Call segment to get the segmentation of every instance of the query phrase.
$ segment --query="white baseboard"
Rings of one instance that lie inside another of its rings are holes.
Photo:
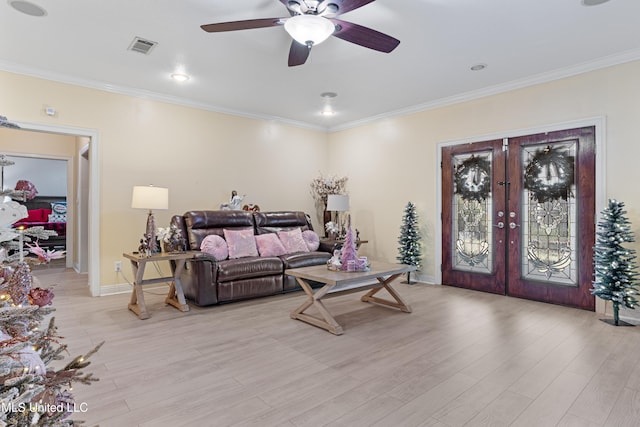
[[[117,294],[128,293],[132,292],[132,286],[128,283],[120,283],[122,284],[117,284],[102,286],[100,288],[100,296],[105,296]]]

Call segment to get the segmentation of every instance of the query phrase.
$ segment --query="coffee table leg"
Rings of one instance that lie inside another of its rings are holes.
[[[391,285],[391,282],[402,274],[396,274],[385,279],[381,276],[376,279],[383,284],[383,287],[375,288],[368,292],[368,293],[361,297],[361,301],[366,302],[371,302],[400,309],[402,312],[411,313],[412,309],[407,302],[403,300],[403,299]],[[373,296],[383,288],[387,290],[391,296],[395,299],[395,302]]]
[[[324,329],[336,335],[340,335],[343,334],[343,330],[326,308],[319,298],[325,295],[330,288],[328,285],[327,285],[314,294],[313,290],[309,284],[304,279],[296,278],[296,279],[308,296],[308,299],[299,307],[291,312],[290,317]],[[305,313],[303,312],[312,306],[316,307],[322,316],[322,319]]]

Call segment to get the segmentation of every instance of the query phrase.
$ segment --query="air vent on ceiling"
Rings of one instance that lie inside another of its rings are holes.
[[[144,54],[149,54],[152,49],[158,44],[155,42],[138,37],[135,37],[128,49],[132,51]]]

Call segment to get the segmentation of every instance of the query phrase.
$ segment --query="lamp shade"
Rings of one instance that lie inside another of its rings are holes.
[[[326,40],[335,30],[335,25],[329,20],[320,16],[312,15],[295,15],[287,20],[284,25],[285,30],[289,33],[294,40],[304,45],[316,45]]]
[[[327,198],[327,211],[349,211],[349,196],[347,195],[330,194]]]
[[[134,186],[133,188],[131,208],[154,210],[164,210],[168,209],[168,188],[149,186]]]

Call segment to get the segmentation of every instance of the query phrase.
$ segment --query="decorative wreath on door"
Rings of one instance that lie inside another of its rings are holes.
[[[471,200],[482,201],[487,199],[491,190],[491,165],[489,159],[482,157],[475,157],[473,155],[458,165],[454,174],[455,189],[455,193],[460,195],[463,200]]]
[[[561,148],[553,148],[548,146],[543,149],[537,150],[525,169],[524,180],[524,187],[531,192],[531,198],[540,203],[561,199],[567,200],[573,194],[571,188],[574,184],[574,156],[569,155],[568,151]]]

